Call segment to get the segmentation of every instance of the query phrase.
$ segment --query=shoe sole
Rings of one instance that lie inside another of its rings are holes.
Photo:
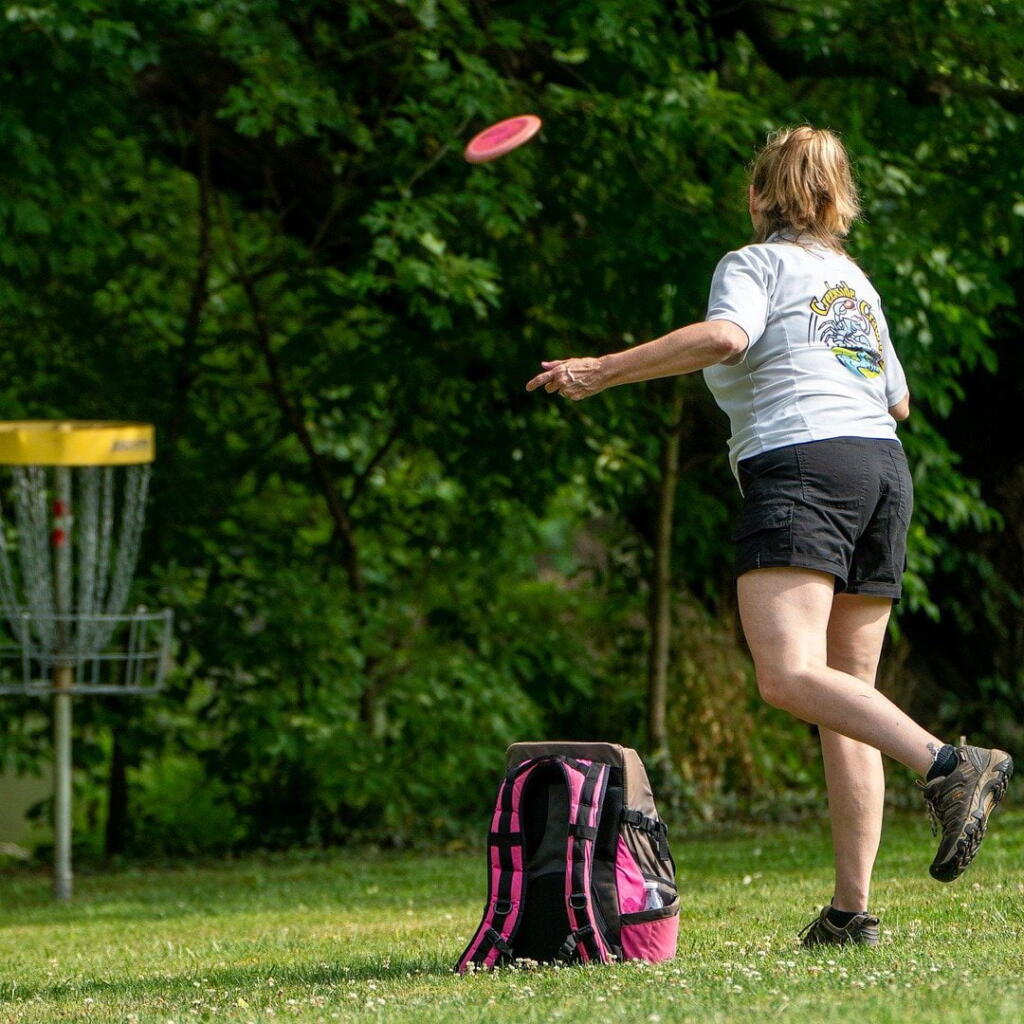
[[[877,946],[879,941],[878,933],[865,935],[862,931],[857,937],[848,937],[841,939],[817,939],[811,942],[804,941],[800,944],[806,949],[816,949],[824,946],[835,947],[841,947],[854,945],[858,946],[873,947]]]
[[[951,882],[961,875],[973,860],[986,833],[989,816],[1002,799],[1013,772],[1013,759],[1007,755],[999,764],[989,770],[989,775],[981,785],[982,791],[979,806],[969,814],[958,840],[950,854],[940,865],[932,864],[928,871],[932,877],[941,882]]]

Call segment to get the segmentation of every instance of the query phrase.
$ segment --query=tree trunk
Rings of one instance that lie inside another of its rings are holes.
[[[649,615],[651,641],[648,666],[648,750],[653,759],[663,759],[669,754],[666,720],[667,686],[671,633],[671,550],[675,500],[679,476],[683,402],[682,382],[674,377],[670,384],[669,425],[663,439],[660,461],[660,486],[655,535]]]

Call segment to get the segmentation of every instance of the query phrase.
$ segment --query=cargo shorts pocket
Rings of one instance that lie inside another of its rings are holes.
[[[776,564],[778,558],[789,555],[792,549],[794,502],[772,502],[749,506],[743,509],[731,537],[735,544],[735,565],[738,574],[766,565]]]

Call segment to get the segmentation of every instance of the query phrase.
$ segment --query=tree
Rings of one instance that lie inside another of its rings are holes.
[[[985,553],[998,519],[958,462],[964,425],[947,419],[964,397],[964,380],[987,380],[1015,321],[993,315],[1016,304],[1019,264],[1019,12],[995,2],[984,19],[963,2],[796,4],[579,0],[543,8],[516,2],[393,2],[126,0],[110,11],[83,1],[9,11],[2,33],[9,103],[0,117],[6,140],[0,302],[8,328],[3,397],[8,416],[131,416],[156,421],[161,451],[139,596],[180,609],[180,671],[168,700],[137,716],[93,706],[82,761],[96,779],[108,764],[113,849],[156,836],[173,846],[183,827],[154,810],[165,765],[195,786],[219,780],[209,815],[234,814],[229,843],[338,839],[358,830],[409,835],[443,794],[454,819],[480,810],[482,785],[450,800],[463,778],[489,779],[496,747],[531,730],[611,734],[671,754],[677,768],[715,792],[751,793],[764,779],[747,752],[754,719],[743,698],[748,680],[726,657],[709,677],[694,667],[694,651],[733,641],[727,527],[738,501],[724,455],[725,426],[698,379],[618,389],[575,407],[521,390],[540,359],[620,349],[702,316],[709,274],[722,253],[747,241],[743,167],[770,127],[806,119],[841,129],[855,157],[868,215],[850,244],[879,286],[916,401],[905,437],[919,488],[903,634],[912,646],[949,607],[933,581],[968,580],[955,599],[974,623],[1002,614],[1019,582]],[[488,121],[526,108],[545,116],[543,136],[510,158],[472,169],[458,157],[465,138]],[[679,706],[695,721],[736,714],[719,739],[729,770],[694,752]],[[43,739],[8,726],[6,749],[39,752]],[[969,599],[979,577],[1007,597],[980,610]],[[403,781],[441,747],[446,755],[429,780]],[[572,544],[585,535],[603,554],[586,562]]]

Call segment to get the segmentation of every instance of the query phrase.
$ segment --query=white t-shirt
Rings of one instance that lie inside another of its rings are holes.
[[[745,331],[750,342],[741,360],[733,365],[716,364],[702,371],[716,402],[731,418],[730,463],[736,476],[738,460],[786,445],[846,436],[895,439],[897,426],[887,410],[908,395],[905,375],[892,345],[878,294],[855,261],[820,244],[793,243],[777,232],[769,240],[725,254],[713,275],[706,320],[729,319]]]

